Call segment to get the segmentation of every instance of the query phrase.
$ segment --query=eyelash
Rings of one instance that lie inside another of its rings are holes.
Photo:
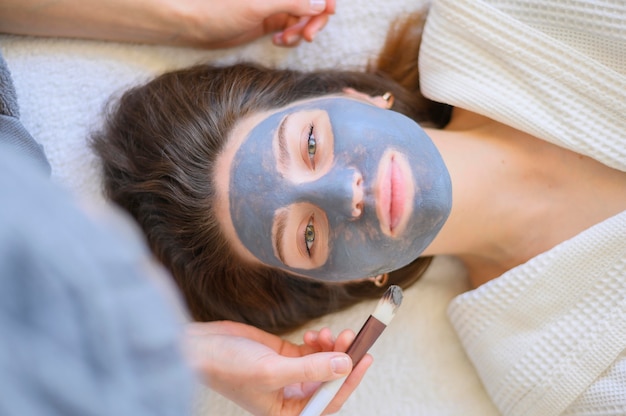
[[[305,228],[304,235],[304,240],[306,251],[309,257],[312,257],[311,250],[312,247],[315,240],[315,229],[313,224],[314,220],[314,216],[311,216],[307,225]]]
[[[315,169],[315,158],[317,143],[316,139],[314,135],[314,125],[310,123],[310,126],[307,141],[307,148],[306,146],[308,156],[313,170]]]

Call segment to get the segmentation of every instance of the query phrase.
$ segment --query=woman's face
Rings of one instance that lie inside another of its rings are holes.
[[[414,260],[429,245],[443,225],[451,209],[451,185],[447,170],[433,142],[414,121],[400,114],[353,98],[330,96],[298,102],[278,110],[255,115],[239,122],[229,138],[227,147],[217,160],[218,215],[229,239],[247,260],[273,266],[295,274],[327,281],[342,281],[366,278],[401,268]]]

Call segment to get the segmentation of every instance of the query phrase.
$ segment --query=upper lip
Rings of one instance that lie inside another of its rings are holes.
[[[381,159],[377,173],[375,194],[376,198],[376,212],[381,228],[382,232],[390,236],[398,236],[404,229],[408,221],[412,207],[410,202],[413,198],[414,187],[412,174],[406,159],[402,154],[389,150],[384,153]],[[400,176],[395,178],[394,175]]]

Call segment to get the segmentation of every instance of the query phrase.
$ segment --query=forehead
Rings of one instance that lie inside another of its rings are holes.
[[[247,137],[249,132],[259,123],[272,114],[273,110],[266,112],[260,112],[244,118],[238,121],[229,136],[227,142],[219,156],[216,158],[215,170],[213,174],[216,192],[214,209],[219,222],[226,237],[232,245],[235,252],[239,253],[243,259],[251,263],[259,263],[256,258],[241,242],[238,238],[230,212],[230,205],[229,201],[230,193],[231,169],[235,155]]]
[[[258,259],[245,247],[239,239],[231,216],[230,207],[230,185],[232,172],[231,168],[235,159],[236,154],[249,136],[250,132],[256,127],[274,114],[309,103],[313,104],[317,101],[329,97],[327,96],[299,101],[280,108],[254,113],[239,120],[229,135],[225,146],[216,161],[214,174],[214,178],[216,190],[215,207],[214,207],[216,214],[224,233],[233,246],[235,251],[239,253],[244,260],[253,263],[260,263]],[[268,134],[267,138],[271,140],[272,136]]]

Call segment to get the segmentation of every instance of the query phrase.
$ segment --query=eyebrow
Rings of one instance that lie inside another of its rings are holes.
[[[286,138],[285,133],[286,123],[289,118],[291,114],[287,114],[282,120],[279,126],[278,131],[278,144],[279,156],[278,161],[280,165],[284,168],[288,167],[289,165],[290,156]]]
[[[274,224],[275,230],[273,242],[275,251],[278,257],[282,263],[286,265],[282,249],[283,245],[283,237],[285,232],[288,214],[288,210],[279,210],[274,219]]]

